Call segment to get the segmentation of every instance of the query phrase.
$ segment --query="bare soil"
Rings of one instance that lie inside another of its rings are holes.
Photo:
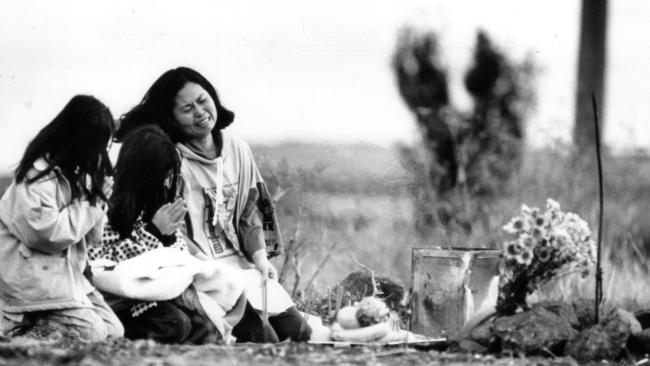
[[[23,337],[11,339],[0,339],[0,365],[18,365],[22,366],[37,365],[160,365],[262,365],[266,366],[283,365],[466,365],[476,364],[503,365],[576,365],[574,360],[566,358],[553,359],[482,356],[467,354],[452,354],[432,350],[408,348],[402,346],[386,347],[334,347],[326,345],[313,345],[301,343],[255,344],[191,346],[185,345],[165,345],[146,340],[132,341],[124,339],[118,339],[94,343],[85,343],[62,338],[57,340],[47,339],[41,340]]]

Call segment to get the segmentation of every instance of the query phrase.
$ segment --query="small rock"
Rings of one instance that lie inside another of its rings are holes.
[[[641,309],[634,312],[634,315],[639,322],[642,328],[643,329],[650,328],[650,309]]]
[[[493,314],[492,316],[488,317],[468,328],[464,328],[460,332],[450,335],[450,345],[448,350],[452,352],[465,352],[484,353],[494,349],[496,339],[493,333],[493,324],[495,317]]]
[[[615,342],[624,345],[631,334],[637,334],[641,332],[641,326],[634,316],[629,312],[622,309],[615,308],[613,309],[605,315],[600,323],[605,331],[611,336],[613,342]]]
[[[490,347],[495,340],[493,332],[493,324],[494,318],[490,318],[485,320],[472,329],[467,336],[467,338],[485,347]]]
[[[528,311],[509,316],[496,318],[494,322],[494,335],[501,339],[501,349],[526,354],[547,354],[548,350],[559,356],[567,340],[574,336],[577,332],[567,321],[556,314],[542,307],[537,307]]]
[[[627,342],[627,346],[630,351],[635,354],[639,354],[641,355],[650,353],[650,328],[648,329],[643,329],[640,333],[631,335]]]
[[[618,358],[625,348],[631,334],[640,334],[641,330],[641,325],[631,313],[621,309],[613,309],[605,315],[599,324],[588,328],[569,340],[566,347],[566,353],[580,362],[607,360],[614,360]]]
[[[629,329],[629,334],[637,334],[641,333],[642,329],[643,329],[640,323],[634,315],[630,312],[623,309],[618,308],[614,310],[615,314],[611,315],[611,316],[608,320],[615,323],[620,322],[627,324]]]
[[[578,328],[580,326],[580,322],[575,312],[574,307],[566,302],[558,301],[545,301],[534,304],[532,307],[534,309],[538,308],[542,308],[547,310],[555,314],[569,324],[574,328]]]
[[[468,339],[459,340],[456,345],[448,351],[455,352],[462,352],[475,354],[479,354],[486,353],[488,348],[478,343]]]
[[[582,330],[590,327],[595,324],[595,310],[594,301],[590,299],[578,299],[572,303],[573,308],[579,324],[576,328],[578,330]]]
[[[590,361],[612,360],[617,358],[621,353],[624,347],[609,334],[604,330],[603,326],[599,324],[591,327],[584,330],[574,337],[570,339],[566,346],[565,351],[567,355],[572,357],[582,364]]]

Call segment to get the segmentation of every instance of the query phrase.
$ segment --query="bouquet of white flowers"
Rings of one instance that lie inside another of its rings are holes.
[[[506,232],[517,236],[514,240],[504,243],[503,252],[504,263],[501,268],[501,277],[497,307],[497,312],[503,315],[514,314],[520,309],[527,309],[526,296],[534,291],[539,286],[559,275],[571,272],[580,272],[584,277],[588,276],[595,261],[596,248],[587,223],[576,214],[561,212],[559,203],[549,198],[545,211],[523,205],[520,214],[503,227]]]

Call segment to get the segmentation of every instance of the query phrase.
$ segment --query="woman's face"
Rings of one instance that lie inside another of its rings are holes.
[[[187,82],[180,91],[176,94],[173,112],[174,117],[178,126],[189,139],[201,139],[210,134],[211,131],[215,125],[217,117],[217,110],[214,102],[210,95],[199,84],[192,82]]]

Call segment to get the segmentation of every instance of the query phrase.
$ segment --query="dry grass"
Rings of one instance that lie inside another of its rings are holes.
[[[396,151],[375,147],[377,153],[371,153],[366,145],[362,154],[350,153],[351,146],[331,147],[308,147],[297,161],[291,159],[297,148],[295,144],[289,149],[264,147],[261,167],[264,172],[285,176],[284,181],[275,178],[275,183],[291,186],[287,194],[280,200],[279,205],[285,238],[304,241],[302,269],[304,279],[319,271],[313,285],[323,293],[351,272],[360,269],[351,258],[356,259],[379,274],[393,276],[410,285],[411,248],[421,246],[495,246],[503,240],[502,225],[519,210],[521,203],[541,207],[549,196],[560,202],[564,210],[574,212],[586,219],[596,234],[598,210],[596,172],[590,156],[575,158],[561,148],[526,152],[522,170],[514,178],[505,195],[490,202],[469,236],[459,230],[437,231],[429,238],[420,238],[414,233],[412,201],[406,191],[411,178],[400,166]],[[650,306],[650,286],[646,280],[649,267],[647,257],[650,250],[650,158],[642,156],[609,157],[605,157],[605,220],[603,231],[604,294],[609,302],[631,309]],[[555,298],[593,297],[593,279],[564,278],[545,288],[539,296]],[[329,261],[321,268],[317,268],[333,242],[337,243]],[[388,167],[382,176],[377,173],[380,166]],[[373,159],[368,168],[364,169],[364,159]],[[340,161],[339,156],[348,156],[348,161]],[[287,163],[273,164],[285,158]],[[290,279],[287,284],[290,288],[293,284]]]
[[[580,214],[595,228],[597,212],[595,173],[557,150],[529,152],[522,171],[514,180],[508,194],[490,204],[469,236],[453,230],[445,233],[438,231],[426,239],[418,238],[413,228],[413,205],[406,191],[410,178],[399,166],[397,156],[392,150],[365,146],[364,154],[354,154],[354,147],[322,148],[309,147],[299,154],[301,161],[290,160],[297,148],[293,146],[289,154],[281,147],[265,149],[259,165],[274,189],[278,185],[287,190],[278,203],[286,241],[302,244],[299,256],[302,274],[298,288],[303,289],[314,275],[313,288],[323,294],[349,273],[360,269],[354,258],[379,275],[389,275],[400,279],[409,286],[411,250],[415,246],[434,245],[458,245],[481,246],[500,242],[502,224],[519,209],[520,204],[542,205],[547,197],[554,197],[567,210]],[[19,340],[0,339],[0,364],[30,365],[51,364],[61,365],[74,364],[225,364],[348,364],[352,365],[399,364],[565,364],[573,361],[565,359],[544,359],[480,356],[415,351],[405,348],[332,348],[293,343],[274,345],[212,346],[167,346],[148,341],[130,341],[123,339],[89,344],[73,343],[23,343]],[[650,159],[643,157],[620,157],[606,159],[606,222],[604,226],[604,294],[609,304],[620,305],[632,310],[650,305],[647,256],[650,251],[650,210]],[[540,293],[543,298],[562,298],[593,297],[593,279],[580,280],[575,277],[566,277],[546,286]],[[295,278],[289,274],[287,284],[290,289]],[[372,164],[366,164],[363,159],[373,159]],[[278,164],[284,156],[287,163]],[[321,266],[328,254],[331,258]],[[308,298],[315,293],[306,291]],[[277,258],[279,266],[284,258]]]
[[[521,172],[515,176],[506,195],[490,203],[469,236],[457,231],[437,231],[429,238],[420,238],[413,230],[413,205],[407,191],[412,179],[400,165],[396,149],[367,145],[311,145],[295,144],[254,147],[259,165],[273,191],[278,186],[288,191],[279,201],[279,212],[286,243],[292,240],[303,245],[299,254],[301,278],[297,288],[303,290],[313,277],[312,287],[323,295],[350,272],[361,269],[353,258],[381,275],[388,275],[398,279],[408,286],[410,282],[411,251],[412,247],[456,245],[480,247],[498,245],[504,237],[500,228],[519,208],[522,203],[541,206],[549,196],[560,202],[564,210],[575,212],[584,218],[596,229],[598,211],[596,169],[588,163],[593,157],[571,158],[564,147],[527,152]],[[650,266],[650,157],[638,156],[606,157],[604,161],[605,185],[605,221],[603,229],[604,295],[609,302],[633,309],[650,306],[650,285],[646,279]],[[558,298],[593,297],[593,280],[584,281],[573,278],[565,278],[544,289],[542,296]],[[292,288],[295,282],[292,266],[286,281],[287,287]],[[0,176],[0,193],[9,181]],[[277,267],[282,265],[282,258],[275,259]],[[331,258],[321,266],[329,252]]]

